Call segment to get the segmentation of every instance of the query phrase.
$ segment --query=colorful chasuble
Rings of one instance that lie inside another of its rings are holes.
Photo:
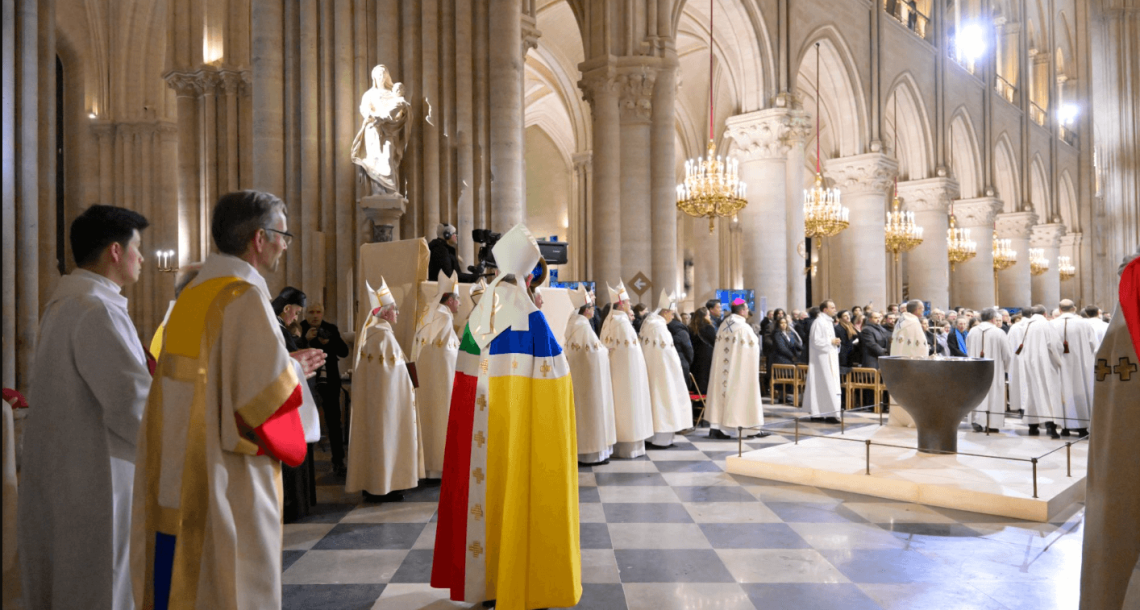
[[[452,600],[474,602],[496,599],[499,610],[576,606],[581,594],[576,425],[569,366],[541,311],[529,314],[529,331],[505,330],[481,351],[467,327],[460,348],[451,403],[431,586],[450,589]]]
[[[268,303],[253,285],[236,277],[215,277],[185,289],[173,309],[140,432],[132,519],[131,562],[136,606],[141,609],[206,608],[235,609],[280,607],[281,504],[282,494],[280,460],[296,467],[305,459],[306,447],[298,408],[302,402],[301,387],[272,320]]]

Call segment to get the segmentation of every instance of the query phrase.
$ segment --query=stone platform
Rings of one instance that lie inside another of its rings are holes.
[[[920,453],[916,450],[872,445],[870,453],[870,475],[866,475],[866,440],[908,447],[916,447],[916,429],[876,425],[851,428],[840,437],[837,426],[831,436],[848,440],[815,437],[747,452],[740,457],[728,456],[725,469],[730,473],[954,509],[1042,522],[1048,521],[1074,502],[1083,501],[1088,447],[1087,441],[1072,445],[1072,477],[1066,476],[1066,452],[1063,440],[1026,436],[1009,430],[988,436],[970,431],[965,425],[959,429],[958,452],[1024,458],[1038,457],[1052,449],[1063,447],[1037,463],[1037,498],[1033,498],[1033,471],[1031,462],[1016,461],[960,455],[936,455]],[[779,426],[781,433],[786,434],[789,424]]]

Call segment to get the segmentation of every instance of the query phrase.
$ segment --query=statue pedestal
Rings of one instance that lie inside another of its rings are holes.
[[[360,208],[364,219],[361,225],[361,243],[387,242],[400,240],[400,220],[406,209],[407,199],[398,194],[379,194],[362,197],[359,201]]]

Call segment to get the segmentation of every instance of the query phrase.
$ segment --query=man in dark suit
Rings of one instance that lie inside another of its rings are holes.
[[[891,333],[881,326],[882,314],[873,311],[869,317],[869,321],[865,322],[859,336],[862,352],[862,367],[879,369],[878,359],[883,356],[889,355],[890,349]]]
[[[315,302],[308,306],[305,320],[301,322],[302,339],[308,347],[320,349],[325,352],[326,358],[325,365],[317,372],[317,392],[325,417],[331,447],[333,468],[337,474],[345,474],[345,428],[342,424],[340,397],[342,387],[338,359],[348,357],[349,350],[335,325],[323,320],[324,310],[321,303]]]

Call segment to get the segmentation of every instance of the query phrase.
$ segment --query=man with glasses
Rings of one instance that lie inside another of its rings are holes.
[[[305,430],[298,410],[304,398],[300,377],[309,376],[324,363],[324,353],[318,349],[304,349],[291,354],[300,366],[293,366],[276,323],[264,277],[275,270],[290,241],[285,206],[279,198],[265,192],[243,191],[222,196],[213,210],[211,232],[218,252],[209,256],[197,278],[179,295],[168,323],[156,381],[149,397],[139,434],[131,545],[135,606],[142,608],[171,606],[264,609],[281,608],[282,507],[280,497],[281,463],[296,467],[306,458]]]

